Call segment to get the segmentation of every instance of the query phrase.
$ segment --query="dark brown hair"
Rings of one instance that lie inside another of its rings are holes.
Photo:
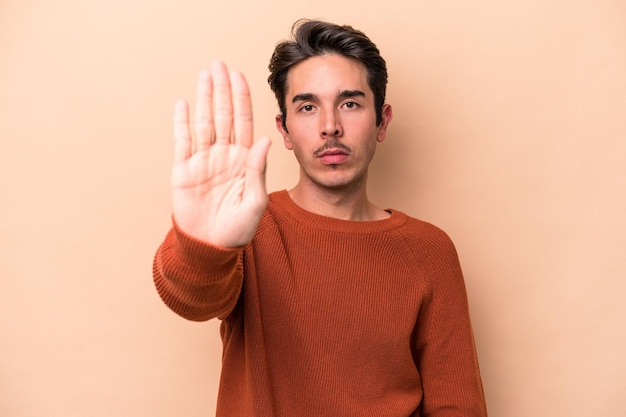
[[[287,76],[290,69],[295,65],[311,57],[329,54],[335,54],[359,61],[364,65],[367,71],[368,84],[374,95],[374,101],[376,113],[376,126],[382,122],[382,110],[385,100],[387,77],[386,64],[375,44],[362,32],[346,25],[342,26],[318,20],[302,20],[298,21],[293,25],[291,39],[279,43],[275,48],[268,67],[270,71],[268,82],[277,99],[282,117],[282,124],[286,129],[286,106],[285,99],[287,88]]]

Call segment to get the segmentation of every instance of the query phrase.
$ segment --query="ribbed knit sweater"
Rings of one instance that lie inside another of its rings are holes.
[[[164,302],[174,311],[187,319],[201,321],[217,317],[222,320],[223,362],[217,409],[217,417],[381,416],[483,417],[486,411],[470,322],[465,287],[455,248],[445,233],[432,225],[412,218],[398,211],[390,210],[391,216],[385,220],[356,222],[325,217],[305,211],[293,202],[286,191],[273,193],[253,239],[245,248],[228,249],[212,246],[193,239],[174,226],[157,252],[153,270],[156,287]]]

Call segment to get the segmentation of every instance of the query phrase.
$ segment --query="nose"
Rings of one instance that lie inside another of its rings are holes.
[[[333,109],[323,113],[320,122],[321,126],[320,127],[321,132],[320,133],[323,139],[330,137],[338,137],[342,136],[343,132],[339,117],[335,110]]]

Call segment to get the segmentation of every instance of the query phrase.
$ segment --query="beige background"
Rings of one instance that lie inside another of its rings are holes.
[[[266,83],[267,63],[275,42],[287,36],[292,22],[299,17],[321,17],[363,29],[380,47],[391,71],[388,97],[396,116],[374,162],[370,193],[376,204],[399,209],[443,227],[455,240],[464,266],[489,410],[492,417],[626,416],[626,219],[626,3],[620,0],[411,1],[389,0],[365,6],[364,1],[168,1],[0,0],[0,415],[8,417],[213,416],[221,353],[217,322],[191,323],[175,316],[160,302],[151,282],[151,256],[170,225],[169,170],[171,159],[171,109],[177,97],[192,98],[196,74],[216,57],[247,73],[254,96],[257,133],[274,137],[267,180],[272,191],[293,186],[297,173],[293,156],[283,148],[272,122],[277,107]]]

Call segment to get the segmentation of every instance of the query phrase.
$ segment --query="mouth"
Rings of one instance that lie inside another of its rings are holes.
[[[323,163],[327,165],[333,165],[338,164],[344,162],[348,158],[348,154],[345,150],[333,148],[334,149],[327,149],[321,152],[316,155],[321,161]]]

